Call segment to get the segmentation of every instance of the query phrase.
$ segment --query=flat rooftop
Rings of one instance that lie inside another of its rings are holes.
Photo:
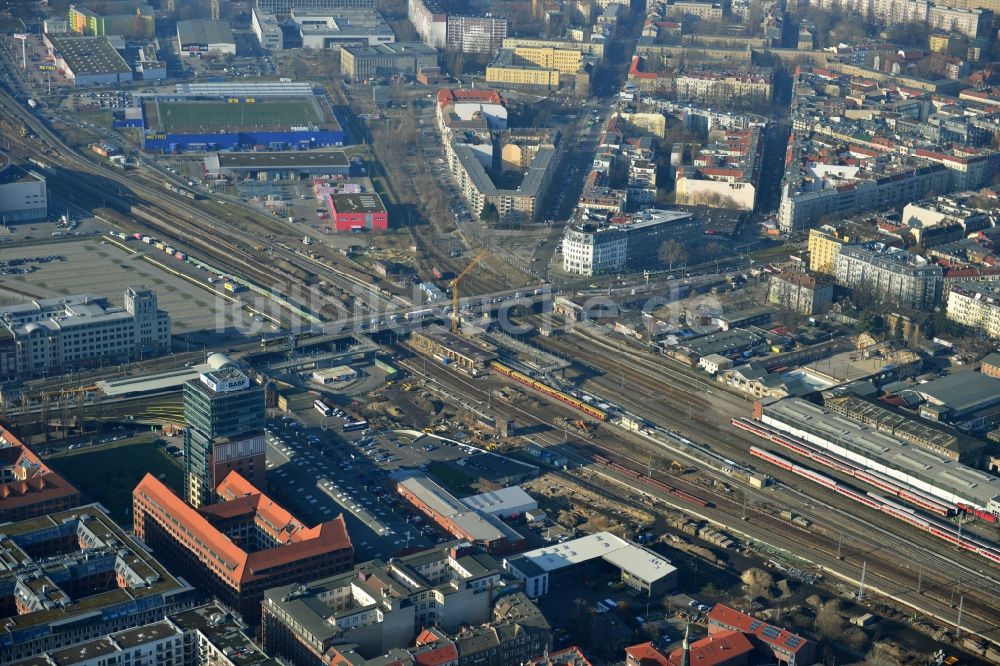
[[[461,502],[470,508],[493,514],[504,512],[511,509],[524,509],[522,507],[537,508],[537,502],[519,486],[512,486],[501,489],[463,498]]]
[[[909,444],[886,433],[878,431],[800,398],[787,398],[764,405],[764,421],[796,436],[804,437],[815,444],[840,446],[852,453],[858,462],[873,470],[898,478],[901,473],[910,476],[910,483],[950,502],[972,503],[982,508],[986,507],[991,499],[1000,495],[1000,478],[957,462],[933,451]]]
[[[346,168],[351,164],[344,151],[286,151],[284,152],[252,152],[218,153],[217,157],[220,169],[238,169],[254,170],[300,168]]]
[[[652,582],[671,574],[677,570],[668,561],[651,551],[628,542],[608,532],[601,532],[572,540],[539,548],[507,559],[512,566],[519,568],[522,562],[527,562],[541,572],[550,573],[571,566],[599,558],[647,582]]]
[[[128,64],[112,46],[107,37],[54,35],[48,35],[47,38],[53,46],[57,54],[63,59],[75,75],[125,74],[132,71]]]
[[[333,206],[338,214],[351,213],[384,213],[386,210],[379,195],[375,193],[343,193],[330,195],[330,199]]]
[[[171,371],[118,380],[101,380],[95,384],[106,397],[119,397],[127,395],[172,390],[181,390],[185,382],[196,379],[203,373],[212,371],[212,366],[206,363]]]
[[[437,50],[420,42],[395,42],[395,43],[372,45],[345,45],[342,49],[357,58],[395,56],[405,57],[424,56],[437,56]]]
[[[177,34],[181,45],[196,44],[210,45],[215,44],[236,44],[228,21],[218,20],[183,20],[177,22]]]
[[[440,326],[432,326],[415,331],[413,335],[420,336],[441,347],[450,350],[459,355],[477,362],[485,363],[496,358],[496,354],[467,340],[459,335],[455,334]]]

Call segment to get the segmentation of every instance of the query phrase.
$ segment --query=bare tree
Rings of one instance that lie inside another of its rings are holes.
[[[688,254],[683,245],[674,239],[666,239],[661,244],[658,251],[658,257],[660,262],[668,266],[668,270],[672,270],[675,263],[679,264],[687,261]]]

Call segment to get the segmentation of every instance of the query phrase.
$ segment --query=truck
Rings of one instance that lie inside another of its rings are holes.
[[[33,110],[37,108],[37,103],[34,99],[30,98],[27,101],[28,106]]]

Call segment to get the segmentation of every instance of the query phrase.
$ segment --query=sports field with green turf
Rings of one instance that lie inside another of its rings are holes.
[[[253,103],[240,102],[230,103],[226,101],[158,102],[156,115],[160,130],[165,132],[234,130],[252,128],[267,128],[286,129],[290,127],[321,124],[323,120],[312,101],[307,99],[290,100],[285,99],[269,101],[259,100]]]

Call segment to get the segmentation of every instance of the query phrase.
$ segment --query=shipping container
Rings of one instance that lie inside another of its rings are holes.
[[[165,246],[164,251],[165,253],[173,255],[176,251],[174,247],[169,246]]]
[[[149,244],[153,243],[153,239],[151,237],[147,236],[143,236],[141,240],[145,243]]]
[[[186,253],[182,252],[176,252],[175,257],[177,259],[182,261],[187,259],[187,257]]]
[[[165,245],[163,242],[157,241],[154,245],[155,248],[159,250],[163,250],[165,249]]]
[[[134,239],[138,240],[142,240],[143,238],[142,234],[140,233],[134,233],[133,236]]]

